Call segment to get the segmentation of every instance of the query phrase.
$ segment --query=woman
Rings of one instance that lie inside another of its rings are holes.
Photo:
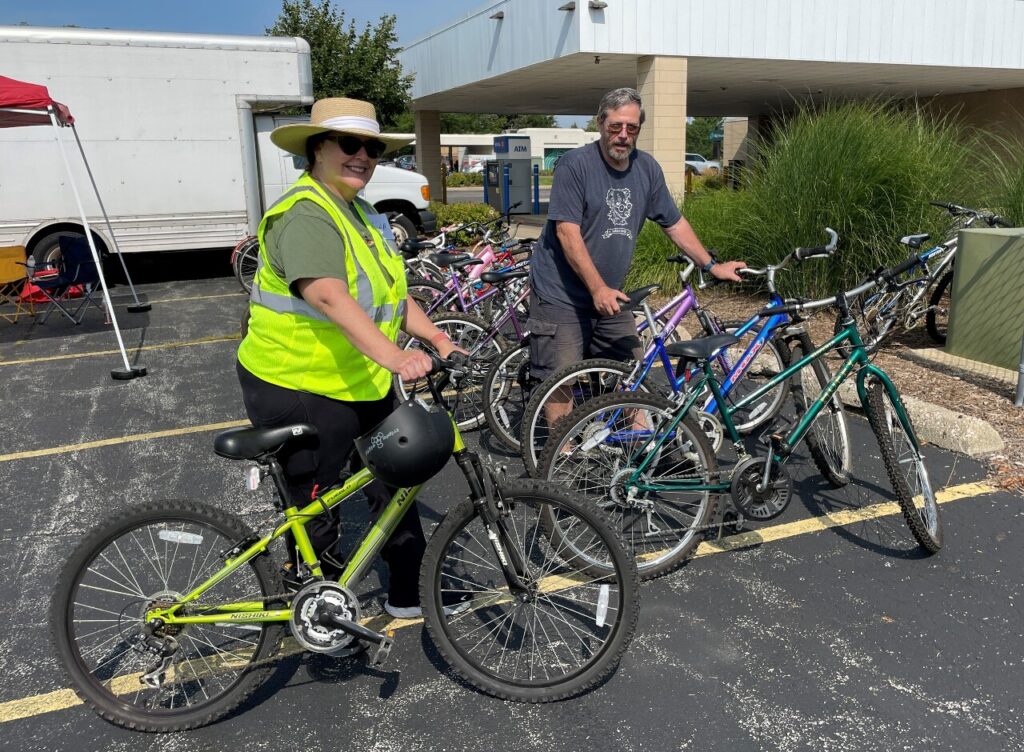
[[[384,419],[396,407],[392,374],[411,381],[422,377],[432,368],[430,358],[420,350],[402,350],[394,344],[400,329],[432,345],[443,358],[456,349],[407,294],[403,262],[391,244],[387,220],[357,195],[371,179],[379,157],[406,142],[381,135],[374,107],[365,101],[332,97],[314,103],[309,124],[288,124],[272,131],[272,142],[289,153],[307,157],[308,171],[265,213],[258,231],[260,263],[251,292],[249,329],[239,348],[237,369],[247,413],[255,427],[269,427],[299,422],[311,423],[319,430],[315,443],[280,457],[294,503],[306,504],[318,487],[325,488],[337,482],[356,439]],[[418,512],[411,508],[381,552],[390,572],[386,612],[397,618],[418,617],[418,574],[425,543]],[[334,545],[340,535],[337,519],[324,514],[322,526],[311,525],[310,534],[327,576],[336,576],[341,566]],[[393,493],[377,480],[364,489],[375,517]]]

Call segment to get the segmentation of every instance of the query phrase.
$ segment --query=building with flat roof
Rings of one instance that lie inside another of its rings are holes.
[[[934,98],[936,107],[955,109],[978,124],[1001,122],[1024,132],[1024,2],[1017,0],[719,0],[499,0],[445,26],[408,45],[399,56],[404,69],[417,71],[412,93],[418,149],[439,149],[440,112],[575,114],[595,111],[602,94],[619,86],[635,86],[643,96],[647,119],[637,144],[658,159],[674,192],[681,193],[684,182],[685,124],[687,116],[729,115],[724,146],[726,159],[736,154],[750,125],[798,100],[876,96]],[[440,171],[420,160],[433,189],[440,190]]]

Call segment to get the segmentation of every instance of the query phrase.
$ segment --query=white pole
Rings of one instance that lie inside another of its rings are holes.
[[[134,300],[135,305],[128,308],[129,312],[143,312],[151,309],[151,305],[140,303],[110,221],[85,154],[82,144],[78,136],[75,127],[72,123],[71,127],[84,165],[94,190],[94,194],[99,205],[107,227],[110,238],[114,245],[115,252],[119,259]]]
[[[52,104],[48,109],[51,122],[55,130],[55,137],[68,175],[69,181],[84,227],[88,244],[96,266],[105,302],[114,330],[125,368],[124,372],[118,371],[112,371],[112,376],[118,380],[129,379],[146,374],[146,369],[141,367],[132,367],[129,363],[113,305],[110,298],[101,262],[91,231],[64,146],[60,131],[60,126]]]

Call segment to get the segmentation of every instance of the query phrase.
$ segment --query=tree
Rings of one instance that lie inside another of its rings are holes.
[[[274,25],[265,31],[270,35],[303,37],[310,45],[314,97],[318,99],[341,96],[363,99],[374,104],[378,118],[384,124],[391,125],[407,108],[413,75],[404,75],[397,57],[399,50],[395,30],[396,16],[383,15],[375,27],[368,22],[361,32],[357,31],[354,19],[347,22],[345,12],[334,8],[330,0],[284,0],[281,13]]]
[[[585,127],[585,131],[590,132],[597,132],[599,129],[596,116],[590,118]]]
[[[706,158],[711,159],[714,152],[714,145],[709,137],[713,132],[719,128],[723,119],[719,117],[695,117],[686,127],[686,152],[700,154]]]
[[[557,127],[554,116],[550,115],[514,115],[506,117],[506,121],[503,130],[507,130],[512,131],[524,128],[552,128]]]

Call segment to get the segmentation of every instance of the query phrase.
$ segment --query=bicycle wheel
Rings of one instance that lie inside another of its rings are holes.
[[[56,649],[79,697],[108,721],[128,728],[150,731],[176,731],[204,725],[224,716],[248,697],[272,671],[269,659],[276,650],[284,629],[280,624],[229,621],[152,630],[153,643],[147,648],[143,616],[153,604],[173,605],[223,566],[225,553],[253,534],[238,519],[206,504],[179,501],[148,504],[111,517],[89,534],[72,555],[60,574],[51,609],[51,623]],[[283,590],[272,558],[259,555],[178,613],[207,613],[218,604],[267,601]],[[143,674],[155,671],[161,660],[160,648],[171,650],[170,661],[152,687],[140,681]]]
[[[258,267],[258,258],[259,248],[258,239],[254,236],[243,239],[235,248],[232,255],[232,266],[234,275],[242,287],[247,293],[251,291],[252,282]]]
[[[457,390],[451,386],[442,394],[448,405],[454,408],[453,415],[460,430],[467,431],[478,427],[484,422],[483,393],[483,383],[488,371],[498,359],[507,346],[502,338],[495,336],[488,339],[489,329],[485,321],[471,314],[442,312],[435,314],[431,319],[440,330],[446,333],[453,343],[470,353],[473,366],[469,375],[462,379]],[[395,374],[394,381],[396,390],[402,400],[406,400],[414,393],[426,402],[432,402],[432,397],[427,387],[426,379],[420,379],[408,384]],[[399,339],[398,345],[404,349],[421,346],[419,340],[412,338]]]
[[[533,477],[539,476],[537,470],[539,455],[551,431],[546,415],[546,405],[560,394],[569,397],[571,409],[596,396],[622,389],[623,383],[633,370],[633,364],[607,359],[591,359],[572,364],[556,372],[543,381],[532,393],[524,412],[520,442],[520,451],[528,474]]]
[[[718,499],[707,490],[672,489],[668,481],[698,480],[707,486],[717,475],[717,462],[706,436],[690,416],[684,417],[668,440],[659,447],[650,446],[652,436],[671,421],[679,407],[660,395],[626,392],[601,396],[578,408],[557,424],[542,453],[540,463],[543,477],[587,497],[607,514],[613,527],[634,555],[641,578],[657,577],[680,566],[699,544]],[[650,451],[658,452],[639,479],[646,487],[664,485],[656,490],[637,487],[631,478]],[[571,546],[560,522],[554,514],[548,516],[551,538]]]
[[[500,516],[506,535],[487,525],[469,500],[464,500],[448,511],[428,543],[421,572],[420,590],[428,631],[442,656],[462,678],[482,691],[500,698],[528,702],[548,702],[578,695],[599,684],[615,669],[633,634],[638,614],[638,581],[632,558],[600,515],[589,505],[548,484],[528,480],[510,483],[499,490],[504,505]],[[497,533],[507,560],[525,563],[524,592],[512,594],[490,536]],[[547,509],[554,509],[571,533],[572,547],[544,535],[543,517]],[[445,611],[444,604],[460,601],[469,603],[453,614]]]
[[[435,281],[419,277],[409,277],[407,281],[407,292],[421,307],[425,311],[439,298],[444,296],[448,291],[443,284]]]
[[[951,295],[951,288],[953,277],[953,271],[951,268],[938,282],[929,299],[929,307],[926,314],[926,327],[929,334],[935,342],[944,345],[947,340],[948,323]]]
[[[527,343],[504,353],[487,374],[483,388],[484,395],[483,404],[486,423],[496,438],[509,449],[517,450],[521,447],[519,439],[526,405],[530,395],[531,383],[529,372],[529,348]]]
[[[939,551],[943,544],[943,532],[936,500],[922,455],[915,445],[916,438],[909,415],[897,408],[889,391],[880,380],[874,379],[867,386],[867,410],[872,429],[875,434],[887,473],[906,521],[918,543],[931,554]]]
[[[849,431],[845,409],[837,393],[818,415],[805,437],[809,452],[816,466],[826,480],[836,489],[849,483],[853,464]],[[799,379],[795,376],[789,380],[790,391],[798,419],[805,414],[809,406],[820,394],[832,377],[823,359],[819,358],[800,370]],[[783,346],[785,362],[787,366],[802,359],[808,352],[809,343],[793,340],[789,347]]]

